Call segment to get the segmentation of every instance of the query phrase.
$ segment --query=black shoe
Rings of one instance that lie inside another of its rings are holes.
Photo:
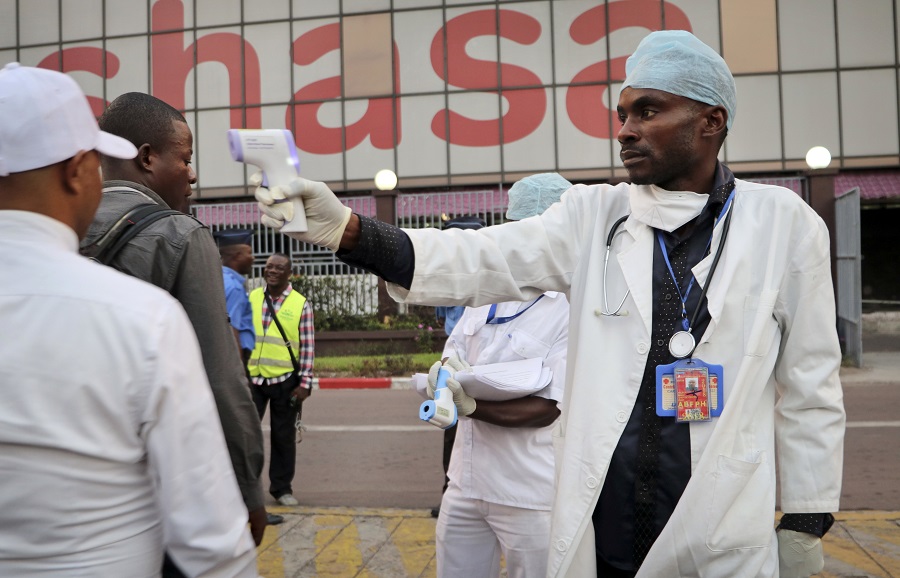
[[[439,516],[440,510],[440,506],[431,509],[430,512],[431,517],[436,518]]]
[[[278,525],[284,523],[284,518],[283,516],[270,513],[267,513],[267,525]]]

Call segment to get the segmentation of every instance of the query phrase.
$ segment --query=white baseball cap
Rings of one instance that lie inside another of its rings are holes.
[[[127,140],[100,130],[86,97],[74,79],[60,72],[24,66],[14,62],[6,65],[0,72],[0,176],[46,167],[69,159],[81,151],[96,150],[105,155],[123,159],[133,158],[138,154],[135,146]]]

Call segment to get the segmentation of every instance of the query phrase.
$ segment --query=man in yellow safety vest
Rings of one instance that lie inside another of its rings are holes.
[[[295,473],[296,452],[294,427],[298,424],[303,401],[309,396],[312,384],[312,370],[314,358],[314,320],[312,307],[303,295],[293,289],[290,283],[292,268],[290,256],[277,252],[268,258],[264,271],[265,286],[253,290],[250,295],[256,341],[248,365],[252,383],[252,395],[261,420],[270,404],[271,456],[269,470],[270,485],[269,492],[280,505],[295,506],[299,503],[292,494],[291,484]]]

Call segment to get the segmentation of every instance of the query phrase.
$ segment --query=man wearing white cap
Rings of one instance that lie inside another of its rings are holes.
[[[163,291],[79,256],[78,240],[85,235],[101,198],[100,153],[122,159],[134,157],[138,150],[127,141],[99,130],[83,92],[67,74],[9,64],[0,73],[0,310],[0,321],[5,333],[0,360],[0,478],[0,576],[158,576],[165,548],[193,576],[257,576],[253,544],[205,375],[195,335],[180,304]],[[209,488],[201,500],[184,489],[201,482]]]
[[[827,230],[822,220],[791,190],[739,180],[716,158],[737,111],[734,80],[723,59],[687,31],[661,31],[646,36],[629,59],[618,105],[620,155],[632,183],[575,186],[539,217],[453,237],[430,230],[403,231],[349,212],[323,184],[299,179],[282,188],[256,191],[265,223],[276,227],[292,216],[292,204],[273,202],[283,195],[305,203],[309,232],[290,236],[332,248],[344,260],[383,276],[393,296],[406,302],[479,305],[502,299],[528,300],[549,289],[568,293],[570,306],[567,388],[556,437],[557,486],[553,514],[548,571],[549,576],[619,576],[800,577],[818,573],[824,565],[821,540],[839,506],[845,415],[839,378],[841,355],[837,336]],[[784,514],[776,531],[774,524],[776,485]]]
[[[436,361],[429,374],[428,391],[432,396],[441,365],[454,376],[457,369],[468,369],[470,365],[484,365],[538,358],[553,373],[550,382],[537,392],[526,387],[508,399],[470,398],[453,376],[448,379],[448,386],[459,400],[459,421],[447,474],[449,482],[443,496],[436,528],[437,575],[446,578],[496,578],[500,571],[500,553],[505,557],[507,574],[514,578],[545,578],[554,483],[552,427],[558,416],[564,388],[569,306],[564,294],[550,290],[533,299],[467,308],[453,329],[442,354],[446,362]],[[541,214],[572,185],[555,172],[527,176],[511,186],[507,219],[518,220]],[[516,391],[515,383],[504,383],[501,389]],[[466,235],[467,230],[451,233]]]

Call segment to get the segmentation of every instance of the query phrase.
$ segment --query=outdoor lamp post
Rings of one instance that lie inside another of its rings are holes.
[[[374,183],[377,190],[374,195],[375,201],[376,215],[379,220],[389,223],[396,223],[396,202],[397,194],[395,190],[398,180],[397,176],[391,169],[381,169],[374,175]],[[378,315],[381,320],[387,317],[396,315],[399,311],[399,306],[389,295],[384,281],[378,278]]]
[[[805,157],[806,162],[809,167],[814,170],[827,168],[831,161],[831,155],[828,149],[822,146],[815,146],[810,148]]]
[[[832,279],[836,294],[837,292],[836,261],[836,236],[835,195],[834,182],[836,171],[827,169],[831,162],[831,152],[823,146],[813,146],[807,153],[805,159],[810,169],[806,174],[807,190],[807,200],[812,208],[818,213],[825,223],[829,231],[832,273]]]
[[[398,181],[397,176],[391,169],[382,169],[375,174],[374,181],[376,188],[381,191],[388,191],[393,190],[396,186]]]

